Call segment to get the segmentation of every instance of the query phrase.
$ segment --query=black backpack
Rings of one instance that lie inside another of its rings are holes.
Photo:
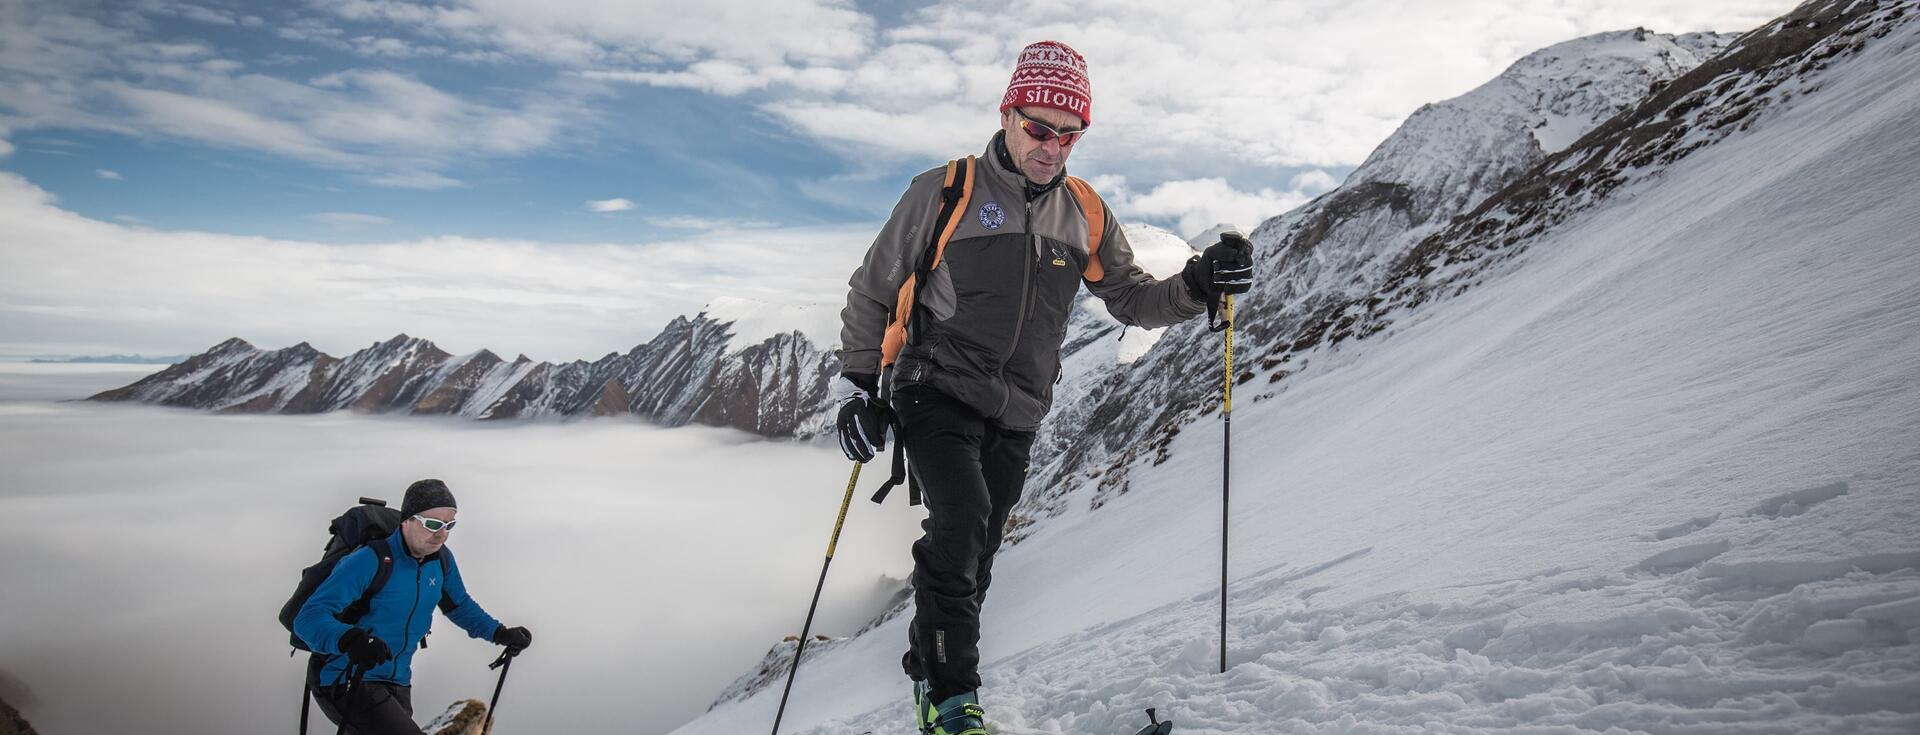
[[[302,651],[312,651],[293,631],[294,619],[312,594],[330,575],[339,561],[349,554],[365,546],[372,546],[382,560],[365,592],[335,617],[343,623],[354,624],[369,611],[370,601],[383,587],[392,571],[392,553],[384,541],[397,530],[402,522],[399,511],[387,507],[384,500],[361,497],[358,504],[334,519],[329,526],[330,538],[319,561],[303,570],[299,585],[280,611],[279,620],[289,632],[292,647]]]

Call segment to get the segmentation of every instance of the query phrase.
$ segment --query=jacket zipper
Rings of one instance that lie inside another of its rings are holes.
[[[420,598],[419,587],[422,571],[422,566],[416,562],[416,580],[414,586],[414,601],[409,610],[409,615],[403,629],[402,641],[411,641],[411,623],[417,613],[418,603]],[[398,680],[398,664],[401,658],[397,649],[394,652],[393,669],[393,677]],[[393,645],[403,645],[397,642]]]
[[[1011,341],[1007,350],[995,370],[995,375],[999,382],[1002,390],[1002,400],[992,416],[996,418],[1003,416],[1011,397],[1012,388],[1005,374],[1005,368],[1017,350],[1030,307],[1032,280],[1035,265],[1034,252],[1037,247],[1037,240],[1032,232],[1032,221],[1033,201],[1028,199],[1025,206],[1026,220],[1023,224],[1026,229],[1026,240],[1023,256],[1025,260],[1019,318],[1016,322]]]

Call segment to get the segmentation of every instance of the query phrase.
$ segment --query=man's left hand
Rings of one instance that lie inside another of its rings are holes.
[[[1190,293],[1197,300],[1210,304],[1218,303],[1221,296],[1244,293],[1251,289],[1253,272],[1253,249],[1251,243],[1238,232],[1230,231],[1222,234],[1218,242],[1210,246],[1200,255],[1189,260],[1181,276]]]
[[[531,645],[532,637],[531,632],[525,627],[508,627],[502,626],[492,635],[492,642],[507,647],[509,655],[516,655]]]

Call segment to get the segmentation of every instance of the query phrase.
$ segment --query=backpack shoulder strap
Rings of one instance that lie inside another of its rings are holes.
[[[942,261],[945,249],[960,221],[958,213],[964,211],[970,199],[974,182],[975,156],[948,162],[940,199],[940,204],[927,247],[917,261],[914,270],[900,287],[883,339],[881,363],[883,370],[896,362],[910,335],[909,325],[914,316],[919,292],[933,271]]]
[[[918,272],[922,274],[930,273],[943,259],[944,251],[959,223],[958,213],[966,209],[970,200],[974,182],[976,158],[972,155],[949,162],[945,184],[941,191],[941,207],[937,215],[934,239],[930,244],[931,257]]]
[[[1068,176],[1065,182],[1079,204],[1088,226],[1088,247],[1089,261],[1082,278],[1090,282],[1100,282],[1104,277],[1104,267],[1098,255],[1102,243],[1106,221],[1104,203],[1088,182],[1077,177]]]
[[[337,616],[344,622],[351,624],[355,623],[369,612],[372,600],[385,585],[392,573],[393,565],[393,555],[385,538],[372,541],[365,546],[376,554],[376,567],[372,578],[363,594]]]

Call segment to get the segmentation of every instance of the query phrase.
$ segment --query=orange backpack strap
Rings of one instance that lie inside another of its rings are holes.
[[[915,318],[918,293],[943,258],[945,249],[960,221],[959,213],[965,210],[970,199],[974,178],[975,156],[949,161],[941,194],[941,202],[926,253],[900,288],[883,339],[881,364],[884,371],[896,362],[910,335],[910,323]]]
[[[1096,283],[1104,279],[1104,267],[1098,255],[1103,239],[1105,223],[1105,208],[1102,200],[1087,182],[1077,177],[1068,176],[1065,182],[1080,206],[1089,230],[1087,249],[1089,257],[1088,263],[1083,273],[1083,277],[1086,281]]]

